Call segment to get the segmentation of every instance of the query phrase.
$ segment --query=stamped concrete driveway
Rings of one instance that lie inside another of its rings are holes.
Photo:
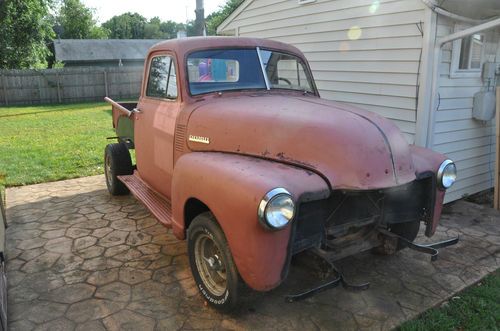
[[[448,207],[434,240],[460,234],[461,242],[456,246],[442,250],[439,260],[431,264],[428,256],[407,250],[389,258],[364,253],[344,260],[339,263],[345,274],[355,281],[371,281],[371,287],[368,291],[354,293],[338,288],[327,291],[299,303],[285,304],[283,296],[317,279],[300,265],[294,265],[289,280],[272,293],[254,294],[245,298],[239,309],[230,315],[221,314],[206,306],[198,295],[188,267],[185,243],[178,241],[162,226],[132,197],[110,197],[105,189],[103,176],[9,189],[7,197],[9,227],[7,233],[8,238],[9,320],[11,330],[108,330],[246,329],[312,330],[317,329],[368,329],[372,330],[389,329],[437,304],[500,266],[500,214],[490,209],[466,202],[460,202]]]

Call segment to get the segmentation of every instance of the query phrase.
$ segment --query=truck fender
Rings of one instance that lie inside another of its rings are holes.
[[[438,186],[436,179],[436,174],[442,162],[446,160],[446,156],[428,149],[420,147],[414,145],[410,145],[411,154],[417,178],[423,174],[427,174],[432,173],[435,189],[435,199],[432,214],[431,222],[427,223],[425,234],[427,237],[431,237],[436,231],[441,216],[444,198],[446,191]]]
[[[173,233],[180,239],[185,239],[189,220],[186,219],[185,206],[188,200],[194,198],[206,205],[216,218],[225,235],[236,266],[241,276],[248,286],[256,290],[264,291],[269,290],[279,285],[285,276],[288,268],[290,250],[289,245],[292,232],[290,224],[282,230],[271,231],[264,228],[259,222],[257,213],[259,204],[266,193],[275,188],[282,187],[286,189],[292,194],[297,206],[302,202],[327,198],[330,193],[328,185],[319,175],[301,168],[263,159],[234,154],[211,152],[193,152],[182,156],[176,163],[173,175],[172,191]]]

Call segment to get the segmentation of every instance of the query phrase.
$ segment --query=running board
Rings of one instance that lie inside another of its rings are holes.
[[[162,223],[166,226],[170,228],[172,221],[171,205],[170,201],[161,196],[153,190],[136,175],[118,176],[119,180],[126,186],[139,201],[143,203],[148,210]]]

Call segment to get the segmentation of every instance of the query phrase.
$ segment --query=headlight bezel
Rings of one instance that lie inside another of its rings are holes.
[[[295,200],[292,195],[289,191],[283,188],[279,187],[271,190],[265,194],[260,203],[258,209],[258,219],[262,226],[269,230],[273,231],[277,231],[282,229],[289,225],[294,219],[296,214],[296,204]],[[280,226],[275,226],[268,221],[267,214],[267,209],[271,202],[279,197],[283,197],[281,196],[285,196],[289,198],[293,204],[293,214],[291,218],[284,224]]]
[[[446,190],[452,187],[456,181],[457,173],[456,165],[452,160],[448,159],[444,161],[443,161],[440,166],[437,173],[437,178],[438,184],[440,188]],[[451,184],[447,186],[445,184],[443,180],[444,180],[444,174],[447,167],[451,165],[455,167],[455,178]]]

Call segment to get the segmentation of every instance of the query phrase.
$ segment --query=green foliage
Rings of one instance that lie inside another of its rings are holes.
[[[64,67],[64,63],[60,61],[56,61],[52,64],[52,68],[57,69],[65,68]]]
[[[155,17],[147,21],[147,19],[137,13],[126,13],[121,15],[113,17],[102,25],[103,28],[109,31],[109,37],[113,39],[171,39],[176,38],[178,31],[185,28],[184,24],[171,21],[162,22],[159,17]]]
[[[437,331],[470,330],[500,330],[500,270],[488,276],[478,284],[467,289],[451,300],[445,305],[439,308],[435,308],[426,312],[418,319],[404,323],[400,328],[401,331],[423,331],[432,330]]]
[[[228,0],[224,6],[223,6],[217,11],[209,15],[206,19],[207,35],[216,35],[217,33],[216,29],[244,0]]]
[[[109,31],[109,37],[113,39],[143,39],[145,35],[145,27],[147,23],[146,18],[141,15],[137,13],[126,13],[121,15],[113,17],[101,26]]]
[[[0,0],[0,54],[0,68],[13,68],[17,69],[30,68],[46,68],[48,59],[51,65],[54,60],[48,46],[56,35],[64,39],[104,39],[108,38],[119,39],[170,39],[176,38],[178,30],[185,30],[188,36],[196,35],[194,20],[185,24],[170,21],[162,22],[157,16],[149,20],[137,13],[126,13],[112,18],[100,26],[96,23],[93,10],[85,6],[81,0]],[[243,0],[228,0],[226,4],[217,11],[207,17],[206,22],[208,35],[215,35],[217,26],[233,11],[241,4]],[[50,13],[51,7],[56,13],[53,17]],[[59,3],[58,9],[54,8],[54,2]]]
[[[107,38],[107,31],[101,27],[97,26],[93,14],[94,16],[93,10],[87,7],[79,0],[63,0],[57,19],[58,26],[56,30],[60,31],[59,37],[63,39],[102,39]]]
[[[0,68],[7,69],[40,68],[46,67],[46,58],[50,53],[47,45],[54,36],[52,25],[49,14],[49,9],[52,3],[51,0],[2,0],[0,4]]]
[[[178,23],[168,20],[170,21],[162,22],[160,24],[160,30],[163,34],[161,38],[164,39],[172,39],[177,37],[177,32],[182,29],[183,29],[183,24]]]
[[[113,39],[171,39],[176,38],[178,31],[185,30],[188,36],[196,36],[195,22],[191,21],[186,24],[178,23],[171,21],[162,22],[157,16],[148,21],[142,16],[136,13],[128,13],[113,17],[101,26],[109,31],[109,37]],[[207,30],[207,35],[215,35],[217,26],[233,12],[244,0],[228,0],[226,4],[217,11],[208,16],[206,20]]]
[[[85,104],[73,104],[26,107],[0,108],[0,155],[9,155],[0,159],[0,169],[6,173],[6,186],[13,186],[30,184],[99,174],[103,173],[103,153],[105,146],[110,142],[105,139],[115,135],[112,128],[111,106],[103,103],[89,103]]]

